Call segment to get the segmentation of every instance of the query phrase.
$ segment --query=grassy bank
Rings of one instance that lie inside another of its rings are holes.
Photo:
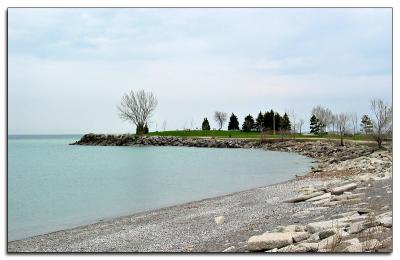
[[[274,135],[271,133],[266,134],[262,134],[258,132],[248,132],[234,131],[220,130],[222,131],[214,130],[207,131],[197,130],[175,130],[177,131],[172,131],[152,132],[147,135],[152,136],[164,136],[187,137],[205,137],[228,138],[251,138],[258,139],[262,138],[273,139],[286,138],[318,139],[322,138],[327,139],[340,139],[340,136],[335,134],[330,134],[321,136],[298,134],[283,134],[277,133]],[[350,140],[373,141],[373,138],[371,136],[361,135],[351,135],[343,137],[345,139]]]

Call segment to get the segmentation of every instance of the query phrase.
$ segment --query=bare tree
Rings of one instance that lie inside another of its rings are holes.
[[[298,123],[300,135],[302,134],[302,127],[304,124],[305,120],[301,118],[300,120],[299,118],[299,123]]]
[[[296,131],[296,121],[297,115],[294,111],[293,109],[291,110],[287,113],[290,117],[291,119],[291,123],[293,127],[294,128],[292,130],[295,135]]]
[[[340,145],[343,146],[344,146],[343,139],[343,137],[346,131],[348,126],[349,116],[349,115],[345,113],[342,113],[337,116],[337,128],[340,135]]]
[[[214,115],[215,122],[216,121],[219,125],[219,129],[217,130],[221,130],[223,126],[223,125],[227,120],[227,113],[222,112],[218,111],[216,111]]]
[[[382,142],[385,134],[388,134],[392,129],[392,107],[382,101],[382,100],[378,99],[375,99],[371,100],[371,108],[374,114],[375,118],[373,118],[373,133],[376,140],[379,148],[382,148]]]
[[[351,123],[352,123],[353,129],[353,136],[355,139],[355,136],[357,132],[358,121],[358,117],[357,113],[353,112],[355,113],[352,113],[349,115]]]
[[[337,115],[332,114],[330,119],[330,123],[332,127],[332,132],[333,134],[337,133],[334,131],[338,129],[335,129],[336,124],[337,126],[337,119],[338,121]]]
[[[144,134],[144,128],[156,107],[158,103],[155,95],[151,92],[146,92],[142,90],[135,92],[131,90],[129,93],[123,95],[120,105],[117,107],[120,112],[119,116],[121,119],[132,122],[136,127],[136,134]]]
[[[331,122],[333,113],[332,112],[329,108],[325,108],[321,106],[317,106],[312,109],[312,114],[316,116],[319,121],[322,125],[322,131],[325,132],[326,132],[326,128]]]

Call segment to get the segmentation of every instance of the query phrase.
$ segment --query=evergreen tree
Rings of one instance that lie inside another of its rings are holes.
[[[272,110],[270,111],[268,113],[268,111],[264,114],[263,121],[263,125],[264,129],[269,129],[269,130],[273,129],[273,121],[274,111]]]
[[[255,125],[255,126],[258,131],[262,131],[263,129],[263,122],[264,118],[262,113],[260,112],[262,111],[260,111],[256,120]]]
[[[369,117],[368,115],[363,115],[361,120],[361,124],[360,125],[363,130],[365,134],[369,134],[372,133],[373,129],[373,125],[372,121]]]
[[[205,131],[209,131],[210,129],[210,127],[209,122],[207,118],[204,118],[202,125],[202,130]]]
[[[230,115],[230,120],[228,124],[228,130],[240,130],[239,128],[239,124],[238,119],[236,115],[232,113],[231,117]]]
[[[311,119],[310,120],[310,133],[314,134],[315,135],[319,135],[321,130],[321,128],[320,130],[321,125],[318,119],[315,115],[312,115]]]
[[[251,131],[253,130],[255,125],[253,117],[249,114],[249,115],[245,117],[242,127],[242,131],[247,132]]]
[[[283,117],[281,122],[281,126],[282,130],[289,131],[291,130],[291,123],[289,118],[286,112]]]
[[[275,130],[282,130],[282,127],[283,119],[280,115],[280,114],[276,112],[274,117],[275,117]],[[272,122],[272,126],[273,128],[273,124],[274,122]]]

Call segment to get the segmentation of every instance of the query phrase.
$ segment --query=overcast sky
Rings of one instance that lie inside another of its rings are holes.
[[[134,132],[133,126],[129,123],[121,121],[116,107],[125,91],[143,89],[154,92],[158,98],[159,104],[152,119],[151,130],[161,130],[163,121],[167,121],[167,129],[180,129],[184,127],[200,127],[203,118],[208,117],[212,127],[217,127],[212,114],[216,110],[238,114],[240,125],[245,115],[273,109],[281,113],[292,109],[308,122],[313,105],[325,105],[335,112],[357,112],[360,116],[369,112],[369,100],[375,96],[391,103],[392,79],[392,30],[391,9],[40,9],[8,9],[8,106],[9,134],[18,134],[119,133]]]

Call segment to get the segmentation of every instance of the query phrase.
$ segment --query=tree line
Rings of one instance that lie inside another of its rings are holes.
[[[329,132],[340,135],[341,145],[343,145],[343,135],[351,133],[355,136],[358,132],[358,125],[364,134],[373,136],[381,149],[385,136],[392,134],[392,106],[379,99],[372,99],[370,105],[372,116],[365,114],[362,116],[360,122],[358,121],[358,117],[356,113],[344,113],[334,114],[329,108],[325,108],[321,106],[317,106],[313,108],[310,120],[310,133],[316,135],[322,136],[328,134]]]
[[[282,116],[277,112],[271,110],[263,113],[260,111],[255,120],[251,114],[245,117],[241,127],[237,117],[233,112],[229,118],[228,130],[234,130],[248,132],[256,131],[260,132],[271,131],[278,131],[281,133],[297,133],[296,128],[301,131],[304,122],[303,118],[296,121],[297,115],[293,110],[289,112],[285,112]],[[121,119],[132,122],[136,127],[136,134],[145,134],[149,132],[148,124],[153,112],[157,105],[157,97],[151,92],[147,92],[141,90],[137,92],[131,91],[123,96],[119,106],[117,106]],[[311,110],[310,125],[310,133],[314,135],[324,135],[330,132],[340,135],[341,145],[343,145],[343,136],[352,131],[353,135],[356,135],[358,127],[358,117],[356,113],[343,113],[335,114],[328,108],[317,106]],[[377,142],[379,147],[382,147],[382,142],[386,136],[392,134],[392,106],[379,99],[372,99],[371,104],[372,117],[366,114],[361,117],[360,126],[364,134],[369,134],[373,136]],[[214,114],[214,119],[218,124],[219,130],[221,130],[227,121],[228,114],[217,110]],[[202,130],[210,130],[210,124],[207,118],[204,118],[202,124]],[[166,127],[165,120],[163,124],[164,132]]]
[[[255,120],[251,114],[247,115],[244,119],[241,127],[237,117],[233,112],[229,118],[228,130],[248,132],[258,131],[259,132],[275,130],[280,131],[291,131],[291,122],[286,112],[282,117],[278,112],[271,110],[263,113],[260,111],[258,115]],[[227,113],[216,111],[214,115],[214,118],[218,125],[220,131],[225,124],[227,120]],[[209,123],[208,118],[204,118],[202,124],[202,130],[207,131],[211,129]]]

